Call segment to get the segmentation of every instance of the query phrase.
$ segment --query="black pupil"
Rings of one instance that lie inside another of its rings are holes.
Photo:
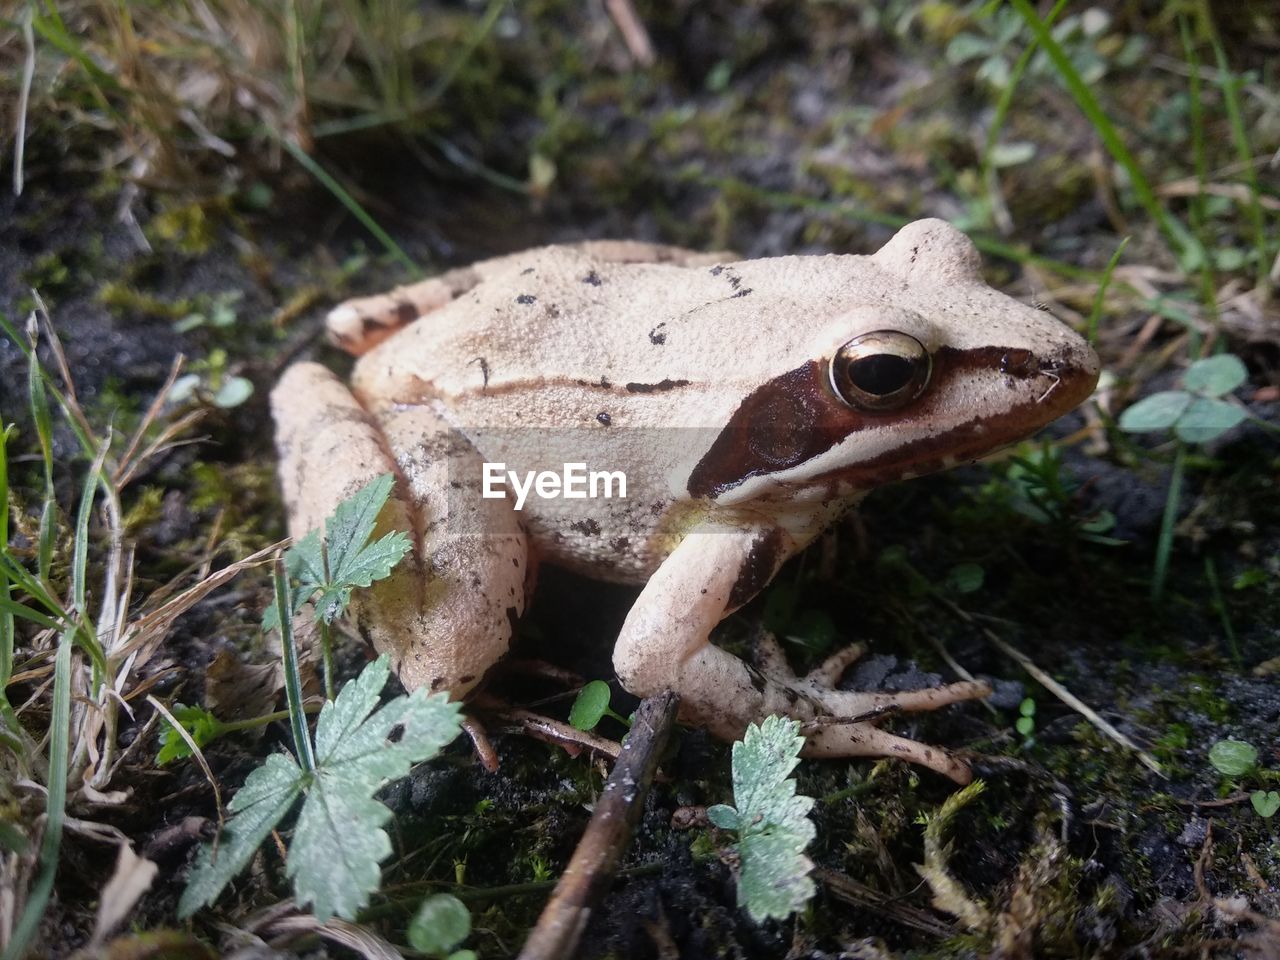
[[[848,376],[851,383],[859,389],[870,395],[883,396],[893,393],[901,389],[911,381],[915,367],[915,362],[894,354],[878,354],[853,361],[848,366]]]

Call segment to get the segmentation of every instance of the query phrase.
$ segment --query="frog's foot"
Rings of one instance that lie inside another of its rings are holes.
[[[990,696],[991,686],[981,681],[963,681],[925,689],[898,692],[848,691],[834,689],[848,667],[866,652],[862,644],[852,644],[835,653],[803,677],[797,676],[791,669],[780,646],[770,633],[760,632],[752,655],[758,670],[768,679],[804,699],[815,711],[803,726],[807,739],[804,755],[820,757],[857,756],[897,756],[934,770],[958,782],[968,782],[971,776],[968,766],[940,749],[892,734],[873,725],[883,718],[901,712],[922,712],[974,699]]]
[[[834,690],[835,681],[862,650],[855,646],[837,654],[804,677],[795,676],[775,644],[762,643],[756,668],[707,641],[711,630],[724,615],[747,601],[762,583],[767,583],[794,547],[782,530],[709,523],[686,535],[651,578],[626,619],[614,653],[615,669],[629,691],[644,697],[668,688],[680,694],[682,717],[725,739],[739,739],[747,725],[771,714],[783,714],[804,722],[808,741],[805,752],[812,757],[898,757],[927,767],[964,784],[973,776],[966,764],[941,750],[877,729],[875,722],[893,712],[930,710],[990,694],[985,683],[963,682],[926,690],[895,692],[863,692]]]

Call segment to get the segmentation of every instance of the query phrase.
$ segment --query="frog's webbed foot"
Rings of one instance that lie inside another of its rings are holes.
[[[991,686],[981,681],[964,681],[911,691],[842,691],[835,688],[848,667],[863,655],[865,646],[853,643],[836,652],[804,676],[794,674],[781,647],[770,633],[762,631],[756,639],[752,656],[762,676],[789,689],[813,705],[814,713],[803,728],[807,738],[804,755],[823,757],[854,756],[896,756],[927,767],[960,782],[967,782],[971,775],[967,765],[939,749],[880,730],[874,724],[895,713],[935,710],[954,703],[990,696]]]
[[[627,690],[642,696],[673,688],[682,698],[682,716],[727,740],[740,737],[747,724],[771,714],[788,715],[805,723],[806,755],[832,757],[897,757],[925,766],[964,784],[972,778],[969,767],[943,750],[890,734],[874,723],[893,712],[930,710],[990,694],[984,683],[963,682],[925,690],[897,692],[854,692],[834,689],[835,682],[862,650],[856,646],[843,650],[803,677],[795,676],[775,643],[759,644],[757,668],[708,642],[709,632],[724,615],[742,604],[769,579],[794,548],[781,530],[733,527],[709,523],[686,536],[655,573],[629,613],[615,650],[614,665]]]

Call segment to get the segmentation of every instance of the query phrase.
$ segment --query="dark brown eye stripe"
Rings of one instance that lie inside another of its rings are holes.
[[[1040,366],[1026,350],[995,346],[965,350],[943,347],[935,353],[932,383],[919,398],[906,406],[883,415],[854,410],[839,401],[830,390],[824,361],[813,360],[760,386],[747,396],[690,475],[687,489],[693,497],[717,497],[754,477],[788,470],[829,450],[847,436],[865,428],[893,423],[907,424],[939,414],[937,404],[950,393],[949,386],[958,375],[979,371],[1023,380],[1038,373]]]

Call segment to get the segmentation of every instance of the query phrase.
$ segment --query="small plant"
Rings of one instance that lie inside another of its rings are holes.
[[[1036,701],[1029,697],[1023,699],[1019,706],[1019,716],[1015,723],[1016,731],[1029,741],[1034,733],[1035,727]]]
[[[772,715],[759,725],[751,724],[732,750],[732,773],[735,807],[721,804],[707,808],[707,816],[716,827],[738,833],[737,853],[740,860],[737,891],[739,904],[757,924],[771,918],[784,919],[805,906],[816,892],[809,874],[814,864],[803,852],[816,833],[808,814],[815,800],[796,794],[796,781],[788,776],[795,768],[805,738],[798,735],[799,722]]]
[[[1171,431],[1183,443],[1207,443],[1248,418],[1248,411],[1222,398],[1243,385],[1248,375],[1243,361],[1231,354],[1221,354],[1196,361],[1189,366],[1183,377],[1183,386],[1181,390],[1162,391],[1146,397],[1126,409],[1119,418],[1118,425],[1122,431],[1133,433]]]
[[[1258,750],[1247,742],[1228,739],[1216,742],[1209,750],[1208,758],[1212,766],[1225,777],[1236,780],[1252,776],[1259,779],[1280,780],[1280,773],[1258,767]],[[1260,817],[1269,818],[1280,812],[1280,791],[1256,789],[1250,793],[1251,805]]]
[[[385,577],[411,547],[404,531],[391,531],[372,543],[368,542],[393,486],[393,476],[388,472],[375,478],[353,496],[340,504],[326,521],[324,541],[317,530],[310,531],[284,553],[285,567],[292,583],[290,611],[294,615],[309,602],[313,603],[320,628],[326,697],[333,698],[331,624],[347,609],[353,589],[366,587]],[[275,607],[268,607],[263,619],[263,628],[267,630],[279,628],[279,616]]]
[[[203,847],[178,907],[183,918],[215,900],[229,881],[244,869],[261,843],[303,796],[303,802],[289,846],[287,873],[292,878],[299,907],[309,904],[322,921],[334,916],[352,920],[380,881],[380,862],[391,853],[391,841],[383,828],[392,812],[372,795],[388,782],[405,776],[412,765],[430,758],[455,737],[459,729],[459,706],[442,693],[429,696],[423,688],[397,698],[373,713],[391,671],[385,655],[368,666],[320,711],[313,745],[309,739],[298,745],[298,757],[277,752],[251,773],[229,806],[231,815],[219,844]]]
[[[1230,354],[1221,354],[1192,362],[1183,377],[1182,389],[1158,392],[1142,399],[1124,411],[1117,422],[1121,430],[1130,433],[1173,431],[1177,444],[1156,553],[1151,590],[1152,599],[1157,601],[1162,593],[1172,548],[1174,525],[1181,497],[1182,480],[1186,468],[1188,445],[1210,442],[1248,418],[1247,411],[1223,398],[1241,386],[1247,377],[1247,370],[1239,358]],[[1269,429],[1274,429],[1264,421],[1254,420]]]
[[[410,944],[416,951],[441,960],[475,960],[476,953],[468,949],[457,950],[457,946],[471,933],[471,918],[467,907],[455,896],[442,893],[426,898],[410,923],[407,933]]]
[[[593,680],[584,685],[579,692],[570,710],[569,723],[576,729],[586,732],[593,730],[606,715],[629,728],[631,722],[610,708],[611,692],[608,683],[602,680]]]
[[[191,372],[180,377],[176,380],[169,394],[169,400],[173,403],[182,403],[194,397],[221,409],[230,409],[245,403],[253,393],[253,384],[245,377],[230,372],[228,356],[225,350],[218,348],[211,351],[207,358],[191,363]]]

